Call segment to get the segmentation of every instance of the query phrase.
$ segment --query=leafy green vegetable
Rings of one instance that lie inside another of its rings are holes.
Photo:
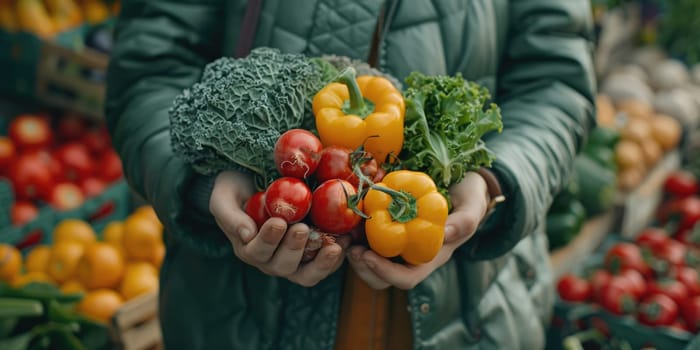
[[[180,155],[200,173],[207,175],[214,174],[220,171],[233,169],[247,171],[257,175],[266,183],[275,176],[276,172],[272,156],[275,143],[281,134],[289,129],[301,127],[310,116],[312,96],[325,85],[329,76],[334,76],[331,65],[320,66],[318,62],[297,54],[284,54],[275,49],[267,48],[254,49],[246,58],[221,58],[207,65],[200,81],[177,97],[170,111],[172,145],[175,153]]]
[[[487,89],[465,79],[459,74],[452,76],[427,76],[414,71],[406,79],[407,88],[404,94],[407,108],[405,117],[404,144],[400,158],[404,168],[426,172],[435,180],[438,187],[444,193],[449,186],[458,182],[464,177],[467,171],[475,170],[483,166],[490,166],[494,156],[487,148],[481,137],[488,132],[496,130],[501,131],[503,126],[499,108],[493,103],[486,111],[484,107],[490,98]]]
[[[663,11],[660,17],[659,30],[659,42],[673,55],[682,58],[689,64],[700,62],[700,43],[692,33],[697,33],[700,29],[700,21],[698,21],[700,14],[700,2],[696,0],[666,0],[659,3]]]

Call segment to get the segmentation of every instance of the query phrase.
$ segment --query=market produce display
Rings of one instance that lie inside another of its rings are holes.
[[[35,218],[39,213],[40,208],[48,206],[57,211],[71,210],[80,207],[85,200],[102,193],[109,186],[122,178],[121,160],[111,146],[108,135],[104,126],[86,122],[80,116],[68,114],[53,119],[46,115],[32,114],[23,114],[14,117],[9,123],[7,136],[0,136],[0,163],[7,165],[0,167],[0,181],[9,181],[13,190],[14,202],[11,209],[11,223],[17,226],[25,224]]]
[[[663,186],[664,200],[657,210],[657,219],[653,225],[640,232],[632,240],[612,237],[580,268],[564,275],[556,282],[560,301],[559,308],[561,318],[576,309],[576,315],[588,323],[594,315],[597,320],[592,326],[607,334],[610,328],[625,327],[630,332],[650,332],[646,327],[658,329],[642,339],[651,345],[668,348],[669,344],[683,344],[689,342],[691,335],[700,331],[699,305],[700,301],[700,240],[695,240],[700,230],[700,199],[697,179],[687,171],[680,170],[668,176]]]
[[[116,221],[111,223],[98,235],[87,222],[75,219],[64,220],[54,230],[51,244],[32,247],[23,254],[15,247],[0,243],[0,256],[4,257],[0,263],[0,349],[108,349],[113,347],[108,323],[115,312],[129,301],[143,294],[156,291],[158,287],[158,272],[165,250],[162,241],[162,227],[150,207],[141,207],[122,222]]]
[[[350,60],[336,57],[309,58],[301,55],[283,54],[274,49],[259,48],[243,59],[223,58],[208,65],[200,82],[183,92],[176,100],[170,112],[173,149],[200,173],[211,174],[221,170],[235,169],[254,174],[259,192],[246,203],[246,210],[259,225],[270,217],[279,217],[289,224],[304,221],[313,228],[303,261],[311,260],[319,248],[334,241],[336,235],[351,234],[380,255],[391,258],[399,257],[411,265],[431,261],[442,245],[444,226],[449,210],[447,188],[462,179],[467,171],[490,165],[493,157],[480,138],[488,132],[502,130],[499,107],[485,105],[490,97],[485,89],[458,76],[429,77],[415,72],[407,78],[405,90],[393,79]]]

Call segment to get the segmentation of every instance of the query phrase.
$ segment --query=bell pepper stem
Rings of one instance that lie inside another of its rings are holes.
[[[385,193],[391,197],[392,201],[389,206],[388,210],[393,220],[403,223],[405,223],[416,218],[417,216],[417,199],[409,193],[404,191],[398,191],[384,186],[380,186],[376,184],[361,171],[360,164],[353,164],[353,171],[359,177],[358,195],[364,197],[365,186],[367,186],[367,190],[371,189]]]
[[[336,77],[335,81],[343,84],[347,86],[349,94],[349,107],[343,109],[346,114],[357,115],[364,118],[365,117],[372,112],[366,102],[356,81],[356,70],[352,67],[347,67]]]

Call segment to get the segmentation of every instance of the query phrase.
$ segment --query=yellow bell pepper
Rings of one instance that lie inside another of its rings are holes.
[[[437,189],[433,180],[425,173],[407,170],[398,170],[387,174],[381,182],[371,186],[364,199],[364,205],[365,213],[368,217],[365,222],[365,231],[370,248],[378,254],[388,258],[400,255],[406,262],[416,265],[429,262],[436,256],[443,244],[445,223],[449,212],[447,200]]]
[[[394,87],[390,81],[382,77],[372,76],[361,76],[355,79],[355,70],[351,67],[342,72],[336,82],[330,83],[319,91],[313,98],[312,106],[320,139],[324,146],[333,145],[356,149],[364,145],[364,149],[368,152],[379,162],[391,161],[397,158],[402,147],[404,134],[403,130],[405,107],[404,98],[398,89]]]

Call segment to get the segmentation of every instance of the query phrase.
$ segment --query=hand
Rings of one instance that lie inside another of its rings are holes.
[[[462,181],[450,188],[450,195],[453,206],[453,210],[447,219],[443,246],[434,259],[428,263],[417,266],[395,263],[362,246],[351,247],[349,251],[349,262],[358,275],[373,289],[384,289],[391,286],[407,290],[413,288],[450,259],[454,251],[471,238],[486,214],[489,200],[487,185],[484,179],[477,173],[469,172]]]
[[[340,267],[344,258],[342,245],[348,246],[348,240],[323,247],[312,261],[301,265],[301,260],[309,233],[309,226],[300,223],[289,226],[281,218],[271,218],[258,229],[254,221],[244,211],[246,201],[254,194],[254,187],[251,177],[239,172],[227,171],[219,174],[216,178],[210,201],[210,210],[219,226],[231,242],[236,256],[241,260],[269,275],[287,278],[291,281],[306,287],[315,285]]]

